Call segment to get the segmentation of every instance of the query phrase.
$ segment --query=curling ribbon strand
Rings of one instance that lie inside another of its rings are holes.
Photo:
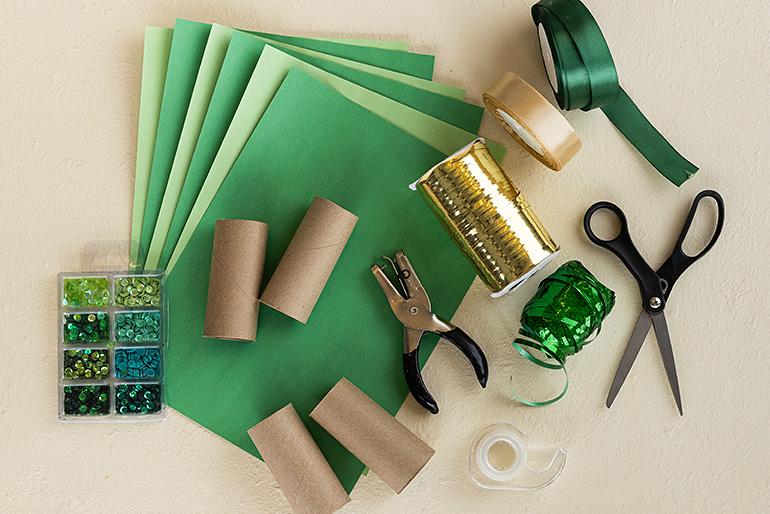
[[[522,403],[532,406],[543,406],[556,402],[567,393],[569,378],[565,366],[567,357],[576,353],[589,343],[599,334],[602,323],[614,305],[615,293],[599,282],[579,261],[571,261],[566,263],[541,282],[533,298],[527,303],[522,312],[520,334],[525,338],[516,338],[512,343],[514,348],[524,357],[536,364],[547,369],[564,371],[566,379],[563,389],[557,396],[545,401],[534,401],[522,398],[514,390],[513,397]],[[546,361],[534,356],[526,347],[541,352],[553,362]]]
[[[559,106],[567,111],[577,108],[587,111],[599,107],[630,143],[663,175],[679,187],[699,169],[683,157],[654,127],[620,86],[616,69],[607,43],[597,23],[586,6],[578,0],[540,0],[532,9],[532,16],[541,36],[544,31],[547,42],[541,40],[547,69]],[[553,57],[553,70],[548,70],[550,56]],[[552,56],[546,55],[546,42]]]

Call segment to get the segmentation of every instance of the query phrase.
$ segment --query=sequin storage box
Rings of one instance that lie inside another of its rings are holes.
[[[59,278],[59,420],[69,422],[134,422],[163,420],[166,414],[165,402],[164,365],[165,360],[167,304],[164,292],[164,276],[162,272],[148,272],[140,274],[129,272],[91,272],[85,273],[60,273]]]

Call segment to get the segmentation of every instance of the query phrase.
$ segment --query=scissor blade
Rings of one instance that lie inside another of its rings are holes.
[[[617,369],[606,402],[607,407],[610,408],[627,376],[642,346],[649,331],[652,321],[646,312],[642,310]]]
[[[657,341],[658,346],[666,373],[669,383],[677,405],[680,415],[683,415],[682,404],[674,357],[669,333],[665,316],[663,312],[652,316],[652,321]]]

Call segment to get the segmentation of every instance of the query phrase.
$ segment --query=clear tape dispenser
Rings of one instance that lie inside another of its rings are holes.
[[[477,485],[486,489],[525,491],[540,489],[552,483],[560,476],[566,461],[566,448],[529,448],[526,434],[514,426],[506,423],[498,423],[482,429],[473,440],[470,451],[470,476]],[[528,461],[531,456],[543,456],[545,461],[549,455],[553,455],[545,469],[537,470],[530,467]]]

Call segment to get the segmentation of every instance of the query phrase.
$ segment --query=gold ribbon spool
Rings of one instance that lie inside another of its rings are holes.
[[[510,292],[547,264],[557,254],[559,248],[518,190],[513,185],[490,153],[483,138],[479,138],[432,168],[411,187],[420,192],[468,259],[472,262],[480,278],[493,291],[492,296],[498,297]]]
[[[581,142],[574,130],[564,116],[533,87],[517,75],[508,71],[482,96],[486,107],[513,138],[533,156],[548,167],[556,171],[560,171],[581,147]]]

